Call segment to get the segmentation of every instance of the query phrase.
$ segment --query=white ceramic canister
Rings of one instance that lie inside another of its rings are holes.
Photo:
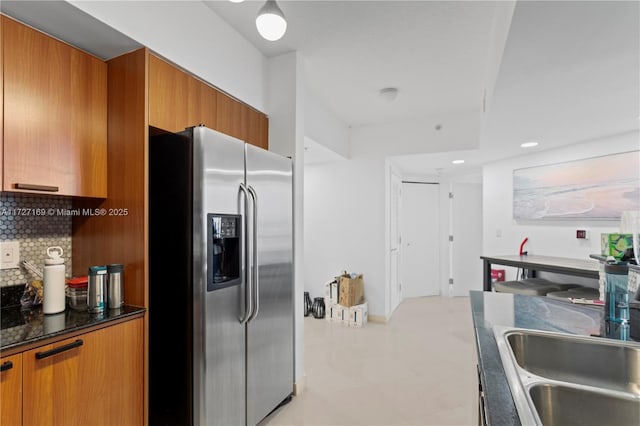
[[[45,259],[45,263],[43,277],[44,294],[43,299],[43,314],[55,314],[65,311],[65,268],[63,256],[63,249],[58,246],[47,248],[47,259]]]

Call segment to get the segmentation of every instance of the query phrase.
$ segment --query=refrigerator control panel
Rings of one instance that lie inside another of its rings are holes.
[[[241,266],[242,256],[241,228],[242,215],[237,215],[219,214],[209,213],[207,216],[207,291],[213,291],[232,286],[241,284],[242,281],[241,276],[242,270]]]

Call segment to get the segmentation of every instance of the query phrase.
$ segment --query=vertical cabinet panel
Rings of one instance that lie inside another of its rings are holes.
[[[22,354],[16,354],[16,355],[0,358],[0,366],[2,366],[2,371],[0,371],[0,425],[14,426],[15,425],[21,425],[22,421],[22,403],[23,399],[22,384]]]
[[[82,178],[70,180],[76,184],[72,191],[76,194],[90,194],[94,196],[103,198],[107,196],[107,70],[105,62],[74,49],[71,53],[71,86],[71,102],[73,106],[70,119],[72,136],[69,140],[69,154],[75,158],[71,161],[70,170],[73,176]]]
[[[192,77],[190,77],[191,88],[189,92],[190,98],[190,102],[193,106],[193,123],[198,125],[202,124],[209,128],[215,129],[217,126],[217,118],[216,114],[217,106],[217,91],[213,88],[202,82]]]
[[[3,140],[4,144],[3,173],[3,190],[8,191],[18,191],[17,184],[41,185],[58,188],[54,193],[61,195],[96,197],[106,197],[106,63],[68,45],[6,17],[2,17],[4,116]]]
[[[4,79],[3,74],[4,65],[3,54],[3,48],[4,42],[0,39],[0,189],[4,188],[3,187],[3,159],[4,143],[3,114],[4,96],[3,83]],[[3,35],[3,28],[4,18],[0,15],[0,35]]]
[[[264,149],[268,149],[268,118],[264,114],[248,108],[248,133],[246,142]]]
[[[32,350],[23,353],[23,388],[25,396],[23,403],[23,425],[137,425],[143,423],[143,334],[142,319],[136,319]],[[41,359],[37,358],[50,351],[67,347],[80,339],[81,345]]]
[[[219,92],[217,98],[217,130],[221,132],[239,139],[245,141],[248,134],[247,127],[249,119],[249,109],[238,101],[223,93]]]
[[[149,125],[173,132],[184,130],[185,124],[190,122],[189,99],[188,95],[189,91],[189,76],[170,64],[160,59],[153,55],[149,55],[149,77],[148,84],[149,90],[148,94],[149,98]]]

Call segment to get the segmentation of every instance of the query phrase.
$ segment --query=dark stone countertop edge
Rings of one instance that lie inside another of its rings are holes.
[[[484,324],[484,320],[474,307],[474,303],[483,303],[479,299],[483,293],[470,292],[470,299],[476,342],[477,357],[483,388],[487,425],[505,426],[512,425],[517,426],[521,424],[502,363],[492,327]]]
[[[52,343],[72,337],[79,334],[108,326],[112,323],[116,324],[128,320],[134,319],[137,317],[143,317],[146,310],[146,308],[136,306],[126,305],[123,307],[126,311],[113,316],[98,320],[94,322],[79,325],[67,328],[63,330],[38,336],[27,340],[6,345],[0,346],[0,356],[7,356],[25,351],[35,347]]]

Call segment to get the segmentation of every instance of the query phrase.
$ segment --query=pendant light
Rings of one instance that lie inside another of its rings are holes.
[[[280,39],[286,32],[287,24],[283,13],[274,0],[267,0],[263,7],[259,11],[256,20],[256,26],[258,31],[263,38],[270,41],[275,41]]]

